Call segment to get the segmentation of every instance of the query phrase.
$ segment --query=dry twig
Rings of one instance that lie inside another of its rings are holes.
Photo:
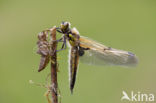
[[[50,35],[51,37],[51,41],[52,43],[50,47],[51,49],[51,62],[52,60],[51,65],[51,80],[52,88],[51,86],[52,99],[53,103],[58,103],[58,98],[57,83],[57,54],[56,50],[57,46],[56,37],[56,27],[52,27],[54,28],[50,29],[51,33]]]

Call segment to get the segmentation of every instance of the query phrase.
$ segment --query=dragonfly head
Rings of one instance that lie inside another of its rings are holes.
[[[65,33],[69,32],[70,28],[70,23],[68,22],[62,22],[60,26],[61,31],[64,33]]]

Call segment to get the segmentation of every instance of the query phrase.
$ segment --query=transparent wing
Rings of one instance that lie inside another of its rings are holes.
[[[90,65],[113,65],[130,66],[134,66],[136,65],[138,61],[136,56],[133,53],[121,50],[114,49],[103,45],[97,42],[81,36],[80,39],[80,47],[87,49],[85,50],[84,51],[84,55],[80,56],[80,61],[81,61]]]

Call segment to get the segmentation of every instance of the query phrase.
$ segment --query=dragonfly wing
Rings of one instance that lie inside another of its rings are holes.
[[[80,61],[81,61],[88,64],[93,65],[113,65],[130,66],[135,66],[137,63],[137,57],[133,53],[121,50],[114,49],[103,45],[95,41],[89,39],[85,37],[81,37],[80,40],[80,47],[84,48],[88,48],[85,50],[84,51],[84,55],[80,56]]]
[[[73,90],[75,84],[77,72],[79,59],[79,54],[78,47],[76,46],[71,46],[70,52],[69,57],[70,55],[70,58],[69,61],[70,59],[69,64],[69,73],[70,87],[70,88],[72,94]]]

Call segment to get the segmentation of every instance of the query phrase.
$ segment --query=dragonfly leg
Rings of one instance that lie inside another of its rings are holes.
[[[56,40],[52,40],[52,42],[64,42],[63,39],[63,37],[59,38],[61,39]]]
[[[61,51],[66,49],[66,38],[64,36],[64,39],[61,49],[57,50],[57,52]]]
[[[57,32],[64,34],[63,33],[60,29],[61,28],[56,28]]]
[[[61,49],[57,50],[56,50],[50,55],[53,55],[53,53],[61,51],[66,49],[66,38],[64,37],[63,36],[64,40],[63,41],[55,40],[59,42],[63,42]]]

